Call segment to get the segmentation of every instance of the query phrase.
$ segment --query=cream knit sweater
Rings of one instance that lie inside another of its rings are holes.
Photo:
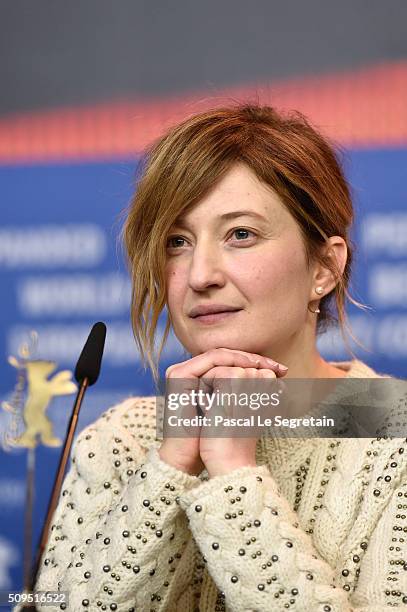
[[[292,439],[259,438],[255,467],[242,467],[230,473],[209,479],[206,470],[198,477],[184,473],[161,461],[157,448],[154,397],[131,398],[111,408],[79,434],[72,451],[72,464],[66,477],[35,590],[69,591],[69,605],[38,607],[50,611],[64,609],[80,612],[104,610],[123,612],[210,612],[221,611],[382,612],[390,607],[407,606],[407,439],[340,439],[330,438]],[[369,378],[382,376],[360,361],[330,362],[348,371],[346,377]]]

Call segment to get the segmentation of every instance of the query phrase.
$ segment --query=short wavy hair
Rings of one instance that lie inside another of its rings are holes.
[[[338,323],[348,351],[354,356],[344,332],[345,327],[354,340],[360,345],[351,332],[345,311],[345,298],[363,310],[371,308],[354,300],[348,292],[355,247],[349,236],[354,214],[350,191],[338,157],[339,150],[298,111],[283,114],[272,107],[256,104],[239,104],[210,110],[190,117],[173,127],[147,150],[141,169],[141,175],[126,214],[122,235],[132,279],[132,295],[131,316],[134,335],[145,368],[149,365],[156,383],[158,379],[158,364],[170,330],[171,322],[169,312],[158,355],[155,350],[155,338],[159,316],[167,304],[165,279],[166,249],[167,236],[172,225],[179,217],[202,199],[235,163],[244,163],[265,183],[275,191],[298,224],[304,242],[307,264],[317,261],[332,271],[338,284],[320,300],[316,331],[317,336]],[[322,254],[321,249],[327,239],[334,235],[341,236],[346,242],[348,253],[347,262],[341,275],[336,265],[336,259]]]

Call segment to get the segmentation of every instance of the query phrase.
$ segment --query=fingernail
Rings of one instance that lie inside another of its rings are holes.
[[[278,366],[279,364],[273,360],[269,358],[266,358],[268,363],[273,366]]]
[[[288,367],[283,365],[279,364],[279,369],[285,372],[286,371],[288,370]]]

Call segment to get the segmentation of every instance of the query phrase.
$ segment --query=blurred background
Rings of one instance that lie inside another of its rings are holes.
[[[129,321],[130,287],[119,240],[123,214],[137,182],[137,169],[144,147],[174,122],[206,108],[237,101],[258,101],[302,111],[321,131],[333,139],[344,155],[344,167],[353,191],[356,221],[351,233],[357,248],[351,296],[373,308],[368,313],[347,305],[352,331],[366,349],[349,340],[356,356],[378,371],[405,378],[407,362],[407,184],[407,4],[402,0],[344,0],[340,2],[280,0],[222,0],[159,2],[152,0],[92,0],[70,3],[59,0],[16,1],[0,3],[0,211],[0,401],[14,400],[19,371],[7,362],[30,338],[31,329],[40,335],[35,358],[55,361],[60,369],[73,369],[93,322],[103,319],[109,328],[100,382],[87,392],[76,433],[114,403],[132,394],[152,395],[152,377],[141,368]],[[20,590],[23,583],[23,542],[28,450],[11,448],[6,440],[13,427],[12,413],[0,407],[0,589]],[[37,543],[61,449],[39,445],[36,451],[33,546]],[[57,437],[64,438],[74,395],[55,398],[47,409]],[[333,329],[318,339],[319,352],[328,360],[350,360],[339,335]],[[170,336],[160,370],[186,356],[174,336]]]

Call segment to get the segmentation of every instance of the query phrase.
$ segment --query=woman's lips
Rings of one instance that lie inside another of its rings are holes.
[[[197,316],[193,318],[193,320],[204,324],[211,324],[215,323],[220,322],[229,318],[233,315],[237,314],[240,310],[234,311],[226,311],[222,312],[203,315]]]

